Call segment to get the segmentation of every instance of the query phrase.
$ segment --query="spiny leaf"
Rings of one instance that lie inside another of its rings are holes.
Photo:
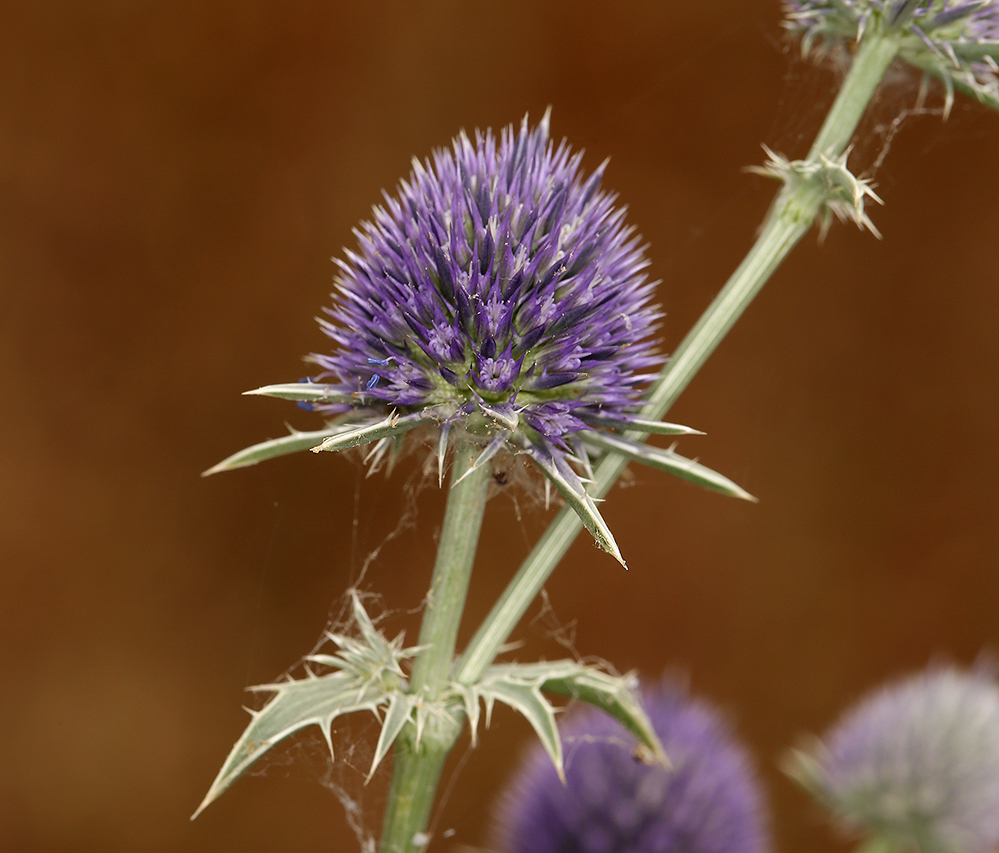
[[[455,682],[451,682],[450,687],[451,691],[460,698],[469,723],[472,747],[476,746],[477,740],[477,729],[480,716],[479,711],[479,698],[473,687]]]
[[[306,661],[337,669],[333,673],[317,677],[307,666],[304,679],[249,688],[256,692],[271,692],[275,694],[260,711],[251,711],[252,720],[234,746],[193,818],[220,795],[254,762],[275,744],[301,729],[314,724],[320,726],[332,756],[333,750],[330,730],[336,717],[366,709],[377,715],[381,706],[388,706],[371,773],[375,769],[412,714],[414,699],[406,694],[407,687],[400,664],[400,660],[413,656],[418,649],[402,649],[403,634],[389,642],[374,626],[357,593],[352,592],[353,621],[361,637],[332,633],[326,635],[337,647],[335,654],[313,654]]]
[[[411,719],[416,697],[396,691],[391,696],[370,769],[365,782],[370,781],[376,769],[406,724]]]
[[[629,459],[640,462],[653,468],[666,471],[708,489],[739,498],[756,502],[757,499],[729,479],[696,461],[679,455],[671,448],[666,450],[629,441],[621,437],[593,431],[581,434],[584,441],[606,451],[619,453]]]
[[[542,691],[573,698],[592,704],[615,717],[648,749],[653,762],[669,767],[669,762],[658,737],[638,697],[635,675],[616,676],[596,667],[570,660],[526,664],[514,663],[493,665],[484,672],[481,680],[473,686],[451,682],[448,691],[449,696],[460,700],[468,717],[473,744],[476,738],[479,715],[478,702],[485,702],[487,727],[495,701],[504,703],[525,716],[540,738],[561,778],[563,773],[561,742],[555,722],[557,710],[542,696]]]
[[[564,781],[561,742],[555,720],[556,710],[542,695],[540,688],[543,679],[533,676],[525,677],[515,664],[504,667],[491,667],[484,674],[482,680],[474,685],[451,685],[450,692],[460,698],[468,716],[474,742],[479,717],[478,710],[478,701],[483,701],[486,708],[486,725],[488,728],[494,703],[498,701],[509,706],[524,716],[535,731],[552,760],[559,775]]]
[[[276,694],[259,712],[251,712],[252,720],[232,749],[204,799],[192,816],[192,820],[225,791],[237,778],[274,745],[290,735],[312,724],[320,726],[332,754],[333,750],[329,732],[333,721],[339,716],[361,710],[376,712],[377,707],[387,699],[386,688],[379,682],[370,682],[359,689],[358,680],[341,671],[322,677],[313,676],[300,680],[250,688],[254,691],[272,691]]]
[[[486,447],[478,456],[467,470],[453,483],[456,485],[493,458],[501,448],[506,445],[508,438],[507,433],[498,433],[490,442]]]
[[[655,731],[645,712],[637,693],[637,680],[633,674],[619,676],[611,674],[600,668],[571,660],[561,660],[552,662],[498,664],[488,667],[482,681],[491,684],[497,681],[522,683],[537,686],[544,692],[576,699],[598,707],[613,716],[635,735],[637,739],[649,749],[653,761],[668,767],[669,762]]]
[[[654,762],[666,767],[670,766],[669,760],[637,694],[637,680],[633,675],[615,676],[602,670],[565,660],[566,672],[551,676],[543,682],[542,689],[547,692],[577,699],[600,708],[623,724],[642,743],[650,750]]]
[[[234,454],[204,472],[201,476],[207,476],[221,472],[254,465],[264,460],[309,449],[335,433],[338,428],[334,427],[317,431],[309,432],[292,431],[290,435],[253,445]]]

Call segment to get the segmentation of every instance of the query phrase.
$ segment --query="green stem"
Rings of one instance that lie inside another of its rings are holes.
[[[648,402],[641,413],[644,418],[662,418],[785,257],[812,225],[826,198],[824,189],[808,182],[799,182],[793,189],[788,184],[778,193],[755,245],[711,304],[678,347],[650,393]],[[471,641],[456,668],[455,680],[473,685],[493,660],[582,528],[578,515],[564,507],[519,569]],[[896,36],[872,33],[860,46],[850,70],[812,148],[808,159],[818,163],[822,155],[833,160],[844,152],[866,108],[899,48]],[[600,462],[588,492],[596,499],[604,496],[626,467],[627,461],[613,453]],[[646,435],[629,434],[629,439],[644,440]]]
[[[854,853],[895,853],[899,845],[885,834],[875,833],[867,838],[857,849]]]
[[[885,33],[870,32],[858,47],[849,72],[812,146],[807,159],[812,162],[818,162],[822,154],[833,160],[845,151],[863,115],[871,101],[880,83],[899,50],[902,33],[898,30]],[[872,27],[881,28],[878,24],[872,22]]]
[[[417,656],[410,681],[410,692],[419,694],[429,706],[437,702],[447,682],[454,657],[456,638],[464,606],[483,517],[490,478],[489,465],[470,472],[471,448],[459,447],[455,449],[450,488],[434,569],[418,642],[423,649]],[[408,853],[421,845],[419,837],[426,829],[443,765],[459,734],[462,720],[431,713],[418,744],[412,725],[396,740],[393,775],[380,844],[381,853]]]

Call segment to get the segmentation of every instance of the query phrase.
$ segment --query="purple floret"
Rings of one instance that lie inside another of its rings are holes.
[[[671,770],[645,764],[636,757],[636,739],[612,718],[591,708],[572,716],[561,728],[566,760],[566,784],[562,785],[548,756],[539,746],[530,753],[514,780],[497,816],[499,848],[504,853],[764,853],[770,848],[762,796],[749,759],[717,712],[701,702],[693,701],[674,685],[665,684],[642,691],[646,710],[672,764]]]
[[[397,414],[430,414],[445,430],[455,425],[482,447],[502,433],[512,445],[546,460],[564,452],[569,434],[589,428],[590,417],[624,417],[637,410],[642,389],[661,362],[650,339],[660,314],[651,304],[655,288],[644,273],[648,264],[640,243],[611,196],[599,190],[603,167],[587,178],[579,174],[580,157],[563,144],[552,146],[547,117],[535,128],[505,129],[498,140],[490,132],[476,133],[474,143],[463,133],[424,164],[414,160],[412,173],[357,231],[359,246],[337,262],[340,269],[334,301],[321,327],[337,346],[332,353],[311,356],[323,371],[315,380],[338,392],[355,395],[356,403],[315,407],[360,422]]]

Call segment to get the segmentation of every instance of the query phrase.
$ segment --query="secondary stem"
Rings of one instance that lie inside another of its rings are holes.
[[[470,472],[470,448],[457,447],[454,453],[450,489],[434,568],[418,642],[423,649],[417,656],[410,681],[410,692],[417,694],[430,706],[437,702],[447,681],[454,657],[456,638],[464,606],[486,503],[490,474],[488,465]],[[418,743],[412,725],[396,741],[393,775],[380,844],[381,853],[408,853],[421,845],[420,836],[426,829],[443,765],[459,733],[462,720],[431,712]]]
[[[802,183],[794,189],[787,185],[779,192],[769,212],[762,231],[752,249],[706,311],[680,344],[651,392],[641,415],[648,418],[662,418],[781,262],[812,225],[826,197],[820,187]],[[473,685],[491,663],[583,526],[574,512],[563,508],[519,569],[471,641],[456,669],[455,680]],[[834,159],[843,153],[879,84],[898,51],[897,34],[873,32],[858,48],[852,65],[809,154],[809,161],[819,162],[822,156]],[[597,466],[589,492],[594,499],[604,496],[628,464],[622,457],[610,454]],[[629,438],[644,440],[647,436],[630,433]]]

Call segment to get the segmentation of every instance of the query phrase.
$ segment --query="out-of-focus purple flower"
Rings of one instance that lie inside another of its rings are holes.
[[[811,752],[793,752],[787,770],[820,799],[845,826],[883,838],[896,849],[915,849],[929,853],[989,853],[999,845],[999,685],[984,673],[937,668],[885,688],[862,701],[839,722]]]
[[[816,42],[828,46],[860,41],[867,34],[883,33],[899,39],[899,58],[941,79],[947,89],[947,110],[950,105],[955,87],[995,108],[999,106],[999,0],[784,0],[785,28],[801,36],[803,49],[806,54]]]
[[[751,853],[764,853],[770,846],[762,796],[747,754],[734,742],[728,727],[718,713],[703,703],[689,699],[679,688],[666,683],[642,691],[646,710],[672,764],[671,769],[645,764],[636,755],[636,741],[617,721],[591,708],[571,716],[561,728],[566,757],[564,786],[547,756],[538,745],[528,756],[498,808],[496,822],[497,847],[505,853]]]

